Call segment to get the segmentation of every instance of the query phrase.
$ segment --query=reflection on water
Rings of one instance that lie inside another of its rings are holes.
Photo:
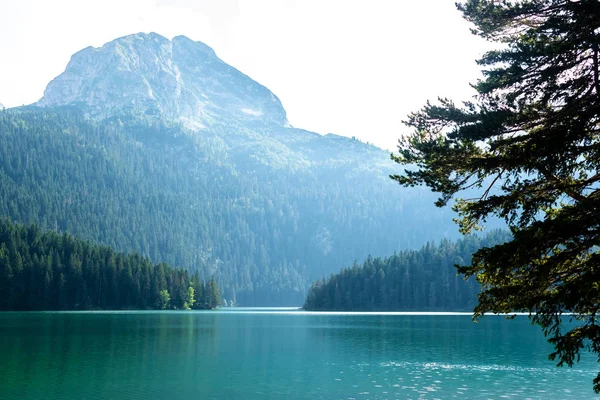
[[[165,399],[433,399],[437,398],[486,399],[506,398],[523,399],[594,399],[591,385],[597,366],[589,356],[573,369],[558,369],[546,358],[550,348],[536,327],[532,327],[524,316],[513,321],[491,316],[483,318],[479,324],[473,324],[469,315],[436,315],[334,314],[306,313],[290,309],[268,311],[252,309],[216,312],[17,313],[0,314],[0,397],[8,399]]]

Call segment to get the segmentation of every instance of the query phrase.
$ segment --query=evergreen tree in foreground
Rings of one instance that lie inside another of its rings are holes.
[[[476,276],[483,288],[474,317],[480,318],[485,312],[508,313],[517,311],[530,313],[531,320],[540,326],[556,349],[549,357],[572,367],[584,348],[600,354],[600,327],[597,316],[600,306],[600,140],[600,2],[596,0],[533,0],[513,1],[471,0],[457,5],[465,18],[474,24],[473,33],[497,44],[497,49],[487,53],[478,61],[484,68],[484,78],[473,85],[478,94],[474,101],[459,106],[447,99],[441,99],[438,105],[427,104],[421,111],[411,114],[406,123],[415,132],[400,140],[398,155],[391,156],[399,163],[418,167],[392,177],[404,186],[426,185],[442,194],[436,205],[443,206],[467,188],[480,188],[480,194],[474,198],[458,199],[454,207],[461,217],[459,223],[463,232],[469,232],[487,218],[494,215],[505,219],[513,232],[513,240],[504,244],[478,250],[470,265],[458,269],[467,276]],[[600,374],[594,380],[594,390],[600,393]],[[566,318],[575,324],[562,325]]]
[[[35,226],[16,225],[0,219],[0,310],[68,310],[113,309],[212,309],[220,305],[219,289],[213,277],[208,283],[201,282],[197,273],[190,278],[186,270],[172,268],[164,263],[152,264],[147,258],[134,254],[117,253],[107,246],[94,245],[65,234],[60,235],[54,232],[43,233]]]

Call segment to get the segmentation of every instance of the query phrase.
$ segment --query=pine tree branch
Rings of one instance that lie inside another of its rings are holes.
[[[574,200],[581,202],[585,202],[587,197],[579,193],[571,189],[567,186],[563,185],[559,179],[548,171],[545,167],[539,167],[538,169],[547,180],[553,182],[556,186],[557,189],[561,190]]]
[[[501,177],[505,170],[504,168],[493,180],[491,183],[480,198],[479,200],[483,200],[487,198],[489,194],[489,193],[494,185]]]
[[[593,62],[594,84],[596,92],[597,95],[600,96],[600,82],[599,65],[598,46],[596,45],[593,51]]]

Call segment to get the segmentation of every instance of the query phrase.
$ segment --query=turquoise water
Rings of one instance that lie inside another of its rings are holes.
[[[315,313],[287,310],[268,311],[238,310],[210,312],[101,312],[79,313],[0,313],[0,399],[228,399],[477,399],[593,399],[592,380],[599,367],[590,355],[573,368],[557,368],[546,358],[551,349],[537,328],[530,325],[525,316],[510,321],[498,316],[487,316],[478,324],[472,323],[469,315],[343,314]]]

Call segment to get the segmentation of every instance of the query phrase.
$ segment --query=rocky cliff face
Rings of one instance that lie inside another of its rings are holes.
[[[279,99],[268,89],[219,59],[211,48],[200,42],[195,42],[184,36],[178,36],[171,40],[154,33],[146,34],[142,33],[123,37],[110,42],[99,48],[88,47],[73,55],[65,71],[49,83],[42,98],[35,105],[42,107],[73,106],[81,108],[88,116],[102,118],[128,113],[140,114],[179,121],[190,127],[200,128],[231,119],[242,121],[255,121],[282,127],[288,125],[285,111]]]

